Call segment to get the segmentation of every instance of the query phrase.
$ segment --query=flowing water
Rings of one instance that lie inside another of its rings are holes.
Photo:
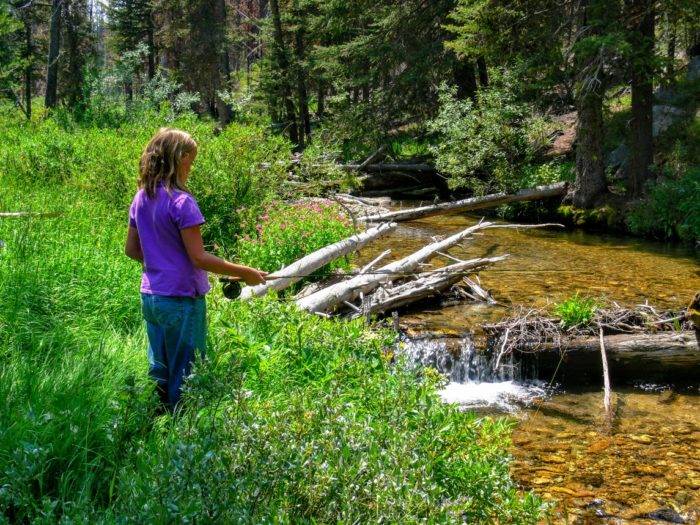
[[[645,302],[663,308],[683,308],[700,288],[700,268],[696,254],[681,247],[614,236],[551,230],[488,230],[449,252],[462,259],[487,255],[511,254],[508,260],[480,274],[481,282],[502,305],[462,304],[401,315],[400,325],[415,337],[402,341],[403,351],[419,364],[433,366],[447,375],[451,381],[441,394],[445,401],[517,420],[511,451],[513,455],[512,473],[523,489],[531,489],[553,502],[552,521],[556,523],[700,523],[700,392],[697,385],[682,388],[669,385],[616,386],[613,379],[615,417],[612,422],[602,420],[602,392],[564,390],[555,384],[524,381],[517,363],[507,362],[497,369],[474,349],[473,338],[463,334],[476,331],[480,323],[497,320],[507,314],[508,304],[545,308],[576,293],[607,298],[629,306]],[[479,219],[462,215],[446,215],[400,224],[398,230],[363,251],[360,262],[366,262],[389,247],[393,258],[404,256],[429,243],[433,237],[450,235],[473,224]],[[427,333],[445,334],[438,338],[415,336]]]

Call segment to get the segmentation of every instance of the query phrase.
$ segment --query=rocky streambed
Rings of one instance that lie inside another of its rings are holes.
[[[535,380],[537,372],[507,358],[495,371],[492,362],[478,351],[481,324],[500,321],[514,305],[546,309],[576,293],[605,298],[630,306],[648,301],[660,308],[682,309],[700,286],[700,272],[696,253],[681,248],[651,242],[577,232],[492,230],[450,252],[463,259],[486,250],[491,256],[509,252],[512,256],[496,269],[481,272],[481,283],[499,302],[498,306],[466,302],[428,307],[401,315],[397,322],[410,337],[404,340],[401,348],[417,363],[438,368],[452,380],[442,392],[445,401],[514,420],[512,474],[523,489],[535,491],[551,502],[553,523],[697,523],[700,518],[700,396],[697,375],[687,374],[682,383],[667,377],[662,385],[612,376],[614,417],[610,421],[602,415],[602,391],[594,384],[579,388],[572,373],[564,385],[552,374],[551,380]],[[394,256],[402,256],[432,237],[446,235],[475,223],[479,218],[451,214],[401,224],[396,232],[364,250],[360,259],[367,261],[390,247]]]

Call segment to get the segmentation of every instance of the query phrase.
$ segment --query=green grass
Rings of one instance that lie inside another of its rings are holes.
[[[555,305],[554,312],[560,319],[562,326],[567,329],[579,326],[585,326],[592,320],[599,303],[593,298],[581,296],[577,293],[564,301]]]
[[[507,422],[461,412],[438,401],[433,375],[414,372],[384,351],[394,340],[389,332],[368,330],[361,322],[326,320],[297,311],[291,304],[268,298],[246,303],[224,301],[217,288],[208,298],[210,325],[208,361],[198,363],[184,393],[185,407],[179,417],[155,416],[156,398],[148,378],[138,291],[139,267],[122,255],[127,206],[134,189],[136,157],[143,143],[156,127],[101,130],[76,128],[68,132],[50,121],[24,126],[6,116],[1,117],[0,210],[62,210],[62,217],[50,219],[0,219],[0,336],[0,522],[70,523],[275,522],[350,522],[535,523],[541,512],[541,501],[518,491],[509,476],[506,448],[511,428]],[[230,208],[241,202],[250,211],[275,197],[265,189],[269,177],[250,167],[261,160],[272,161],[281,147],[274,138],[264,139],[257,128],[234,126],[215,139],[206,124],[193,121],[191,125],[201,143],[202,160],[192,178],[196,195],[206,204],[212,240],[228,242]],[[250,176],[249,200],[218,200],[219,192],[234,192],[237,176]]]

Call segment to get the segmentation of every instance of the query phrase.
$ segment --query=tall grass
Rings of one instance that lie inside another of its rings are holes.
[[[0,522],[102,522],[106,523],[237,522],[535,522],[540,511],[539,499],[519,493],[509,478],[506,446],[510,424],[458,411],[439,402],[433,381],[390,359],[384,349],[393,341],[390,333],[368,330],[362,323],[319,319],[269,298],[249,303],[226,302],[216,290],[209,298],[210,328],[208,360],[198,363],[184,393],[184,409],[178,417],[155,416],[157,401],[146,375],[145,339],[140,317],[138,291],[139,267],[122,255],[127,206],[133,190],[133,158],[152,129],[135,138],[136,130],[63,130],[46,121],[27,131],[8,123],[0,124],[0,139],[10,145],[0,149],[0,209],[63,210],[60,218],[0,220],[0,337]],[[228,157],[243,146],[219,143],[210,135],[211,164],[201,163],[200,181],[220,182],[234,175],[225,168],[257,162],[253,152]],[[226,131],[234,141],[260,133],[252,128]],[[265,176],[250,170],[252,188],[265,184]],[[213,202],[208,213],[212,216],[231,202]],[[224,219],[214,236],[225,240],[228,223]],[[262,156],[278,147],[250,144]],[[60,150],[61,164],[50,158]]]

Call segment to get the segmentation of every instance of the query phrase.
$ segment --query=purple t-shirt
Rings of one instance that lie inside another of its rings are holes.
[[[203,224],[205,220],[194,197],[188,193],[173,189],[169,194],[163,186],[158,186],[155,198],[149,198],[144,190],[138,190],[131,205],[129,215],[129,224],[137,229],[144,258],[144,271],[142,275],[141,292],[154,295],[186,297],[194,297],[206,294],[210,288],[206,271],[196,268],[190,260],[180,234],[180,230]]]

